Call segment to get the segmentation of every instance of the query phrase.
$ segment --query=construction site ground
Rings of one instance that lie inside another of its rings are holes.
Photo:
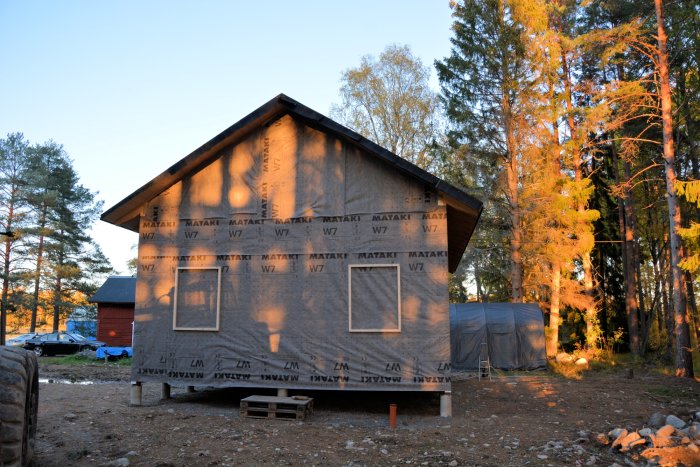
[[[242,418],[239,413],[240,399],[255,394],[275,394],[261,389],[197,389],[194,393],[174,386],[171,399],[161,399],[160,384],[143,384],[143,406],[130,406],[130,367],[98,361],[88,364],[57,364],[54,357],[40,357],[40,401],[35,464],[39,466],[102,465],[184,466],[189,465],[464,465],[624,465],[631,462],[642,465],[648,461],[635,452],[622,453],[596,440],[596,436],[616,428],[641,429],[655,411],[686,419],[700,409],[700,381],[664,375],[653,369],[613,369],[583,372],[578,380],[549,372],[495,373],[492,381],[467,373],[452,374],[452,418],[441,418],[439,393],[335,392],[289,391],[314,398],[314,412],[303,421],[293,420]],[[663,465],[681,465],[689,460],[669,454],[668,459],[656,459]],[[397,423],[394,429],[389,428],[389,405],[397,404]]]

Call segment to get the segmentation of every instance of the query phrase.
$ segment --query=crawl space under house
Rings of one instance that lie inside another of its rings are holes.
[[[132,374],[132,381],[219,387],[240,386],[300,389],[449,391],[450,387],[450,330],[447,273],[455,270],[480,216],[482,202],[284,95],[279,95],[217,136],[105,212],[102,220],[139,233]]]

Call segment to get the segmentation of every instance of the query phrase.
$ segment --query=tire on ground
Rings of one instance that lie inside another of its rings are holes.
[[[38,398],[38,366],[36,357],[33,353],[20,348],[8,347],[0,347],[0,464],[6,467],[13,466],[24,466],[29,465],[33,456],[34,446],[37,424]]]

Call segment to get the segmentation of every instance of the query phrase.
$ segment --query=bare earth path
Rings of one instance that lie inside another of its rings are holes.
[[[41,383],[36,462],[39,466],[97,465],[261,465],[516,465],[624,465],[626,460],[642,465],[646,461],[635,454],[626,456],[595,441],[595,436],[617,427],[642,428],[652,413],[674,414],[684,419],[700,409],[700,382],[639,372],[630,380],[623,371],[616,373],[586,372],[581,380],[566,379],[547,373],[530,373],[523,376],[499,377],[490,382],[459,374],[453,384],[453,418],[439,418],[439,400],[436,395],[384,393],[303,392],[315,398],[315,411],[305,422],[240,418],[239,399],[252,394],[265,394],[259,390],[204,390],[189,394],[182,388],[173,388],[173,399],[160,401],[160,385],[144,384],[144,407],[129,407],[129,368],[101,363],[87,366],[48,365],[49,357],[40,358],[41,378],[107,382],[92,384]],[[398,427],[392,431],[388,426],[388,405],[398,403]]]

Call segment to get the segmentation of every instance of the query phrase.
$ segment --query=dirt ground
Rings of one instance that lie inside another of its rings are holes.
[[[266,394],[260,390],[199,390],[189,394],[185,388],[172,388],[172,399],[160,400],[160,384],[143,385],[143,407],[129,406],[129,368],[100,362],[86,366],[51,365],[52,357],[42,357],[39,417],[35,463],[40,466],[101,465],[183,466],[188,465],[452,465],[558,465],[644,465],[645,460],[635,453],[625,455],[595,440],[596,435],[617,428],[642,429],[652,413],[674,414],[687,420],[690,414],[700,410],[700,382],[636,370],[632,379],[628,372],[586,372],[581,380],[568,379],[545,372],[499,376],[490,381],[465,374],[453,375],[453,417],[439,418],[439,397],[434,394],[302,392],[314,398],[315,410],[305,421],[249,419],[239,416],[239,400],[251,394]],[[389,403],[398,404],[397,428],[389,429]],[[667,465],[694,464],[693,458],[669,460]]]

